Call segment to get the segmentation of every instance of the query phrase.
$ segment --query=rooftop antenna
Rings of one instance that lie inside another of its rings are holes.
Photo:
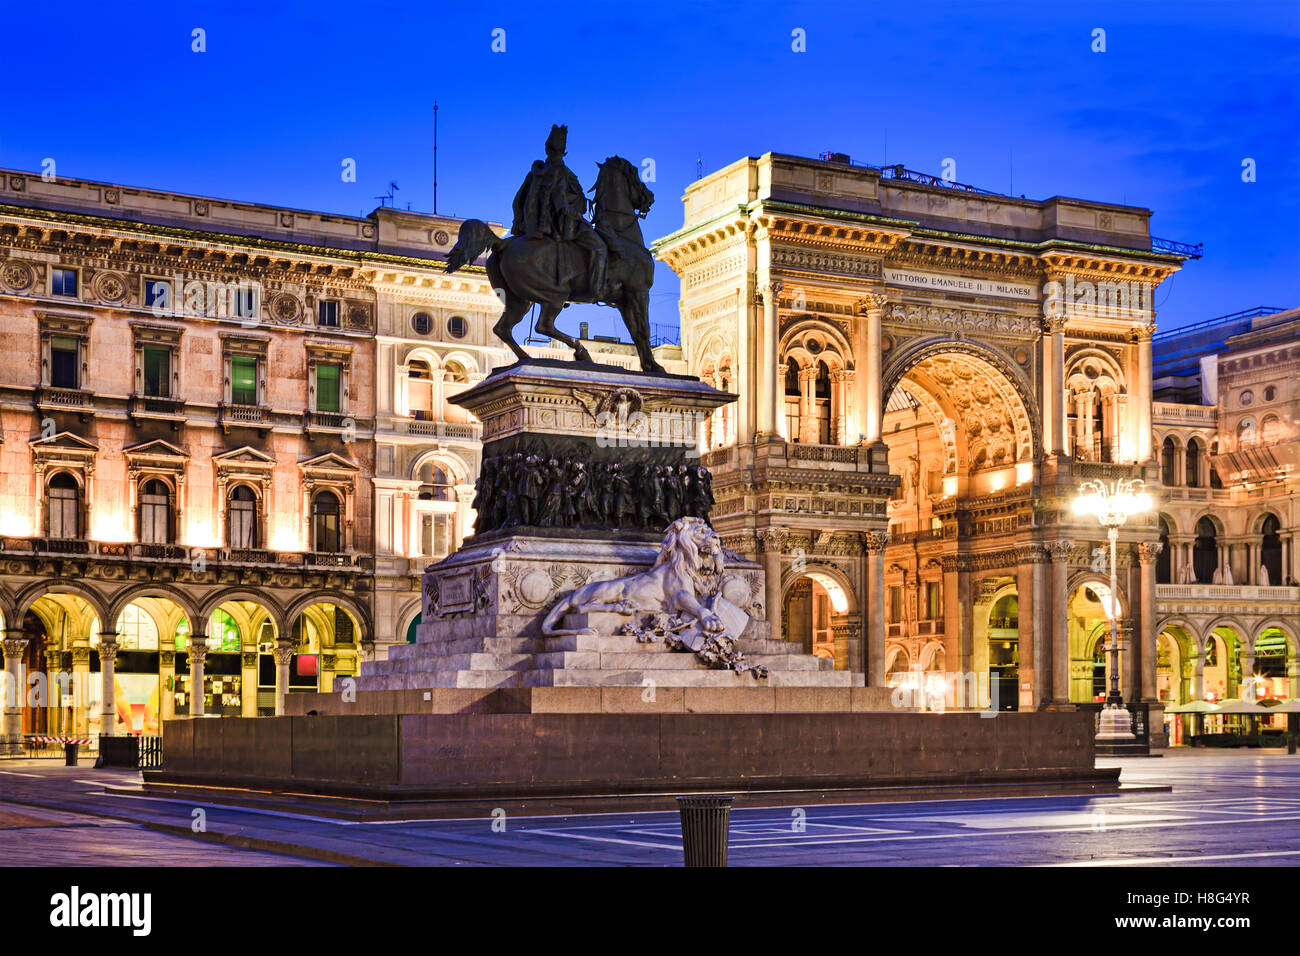
[[[697,161],[696,165],[697,169],[697,180],[703,178],[702,165],[702,156],[697,153]]]
[[[373,197],[379,200],[382,208],[386,205],[390,205],[394,204],[394,194],[400,187],[394,182],[390,180],[389,187],[389,192],[382,196]]]
[[[434,116],[433,139],[433,213],[437,215],[437,162],[438,126],[437,122],[438,114],[438,104],[436,99],[433,108]]]

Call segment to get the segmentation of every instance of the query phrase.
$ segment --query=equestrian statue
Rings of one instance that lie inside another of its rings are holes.
[[[480,219],[465,220],[447,260],[446,272],[451,273],[487,252],[486,269],[490,280],[504,300],[504,310],[493,330],[521,361],[530,358],[511,333],[535,302],[541,308],[535,330],[570,346],[577,361],[593,361],[584,344],[555,327],[555,320],[567,303],[599,303],[618,309],[635,345],[643,372],[663,373],[651,350],[649,327],[649,292],[653,279],[654,261],[644,242],[639,222],[650,210],[654,197],[629,161],[616,155],[599,164],[593,199],[589,204],[577,176],[565,165],[567,126],[553,126],[545,145],[546,160],[536,160],[514,198],[512,234],[502,238]],[[590,205],[591,221],[585,217]]]

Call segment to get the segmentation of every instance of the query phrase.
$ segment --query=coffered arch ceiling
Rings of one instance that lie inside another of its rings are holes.
[[[957,468],[975,471],[990,467],[1001,467],[1033,459],[1035,443],[1032,419],[1020,392],[1006,374],[985,358],[972,351],[935,351],[925,353],[893,376],[894,387],[902,387],[917,399],[930,414],[939,430],[951,474],[954,455]]]

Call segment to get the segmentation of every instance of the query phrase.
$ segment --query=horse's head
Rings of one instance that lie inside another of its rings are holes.
[[[654,195],[641,179],[637,167],[623,157],[611,156],[603,163],[598,163],[599,173],[594,189],[597,204],[611,211],[626,212],[639,212],[642,217],[649,212],[654,200]]]

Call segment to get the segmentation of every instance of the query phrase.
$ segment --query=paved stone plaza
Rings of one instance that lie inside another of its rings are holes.
[[[1120,760],[1123,782],[1134,790],[1107,797],[1032,797],[737,809],[732,816],[730,865],[904,865],[949,866],[1194,865],[1239,866],[1294,865],[1300,858],[1300,758],[1277,753],[1171,751],[1164,758]],[[307,809],[254,810],[104,791],[138,780],[138,773],[63,767],[47,760],[8,760],[0,764],[0,855],[8,865],[276,865],[379,862],[402,865],[679,866],[683,861],[677,816],[674,811],[507,817],[504,832],[494,832],[491,819],[361,822],[331,820]],[[207,815],[204,841],[188,835],[196,807]],[[1171,785],[1169,793],[1138,788]]]

